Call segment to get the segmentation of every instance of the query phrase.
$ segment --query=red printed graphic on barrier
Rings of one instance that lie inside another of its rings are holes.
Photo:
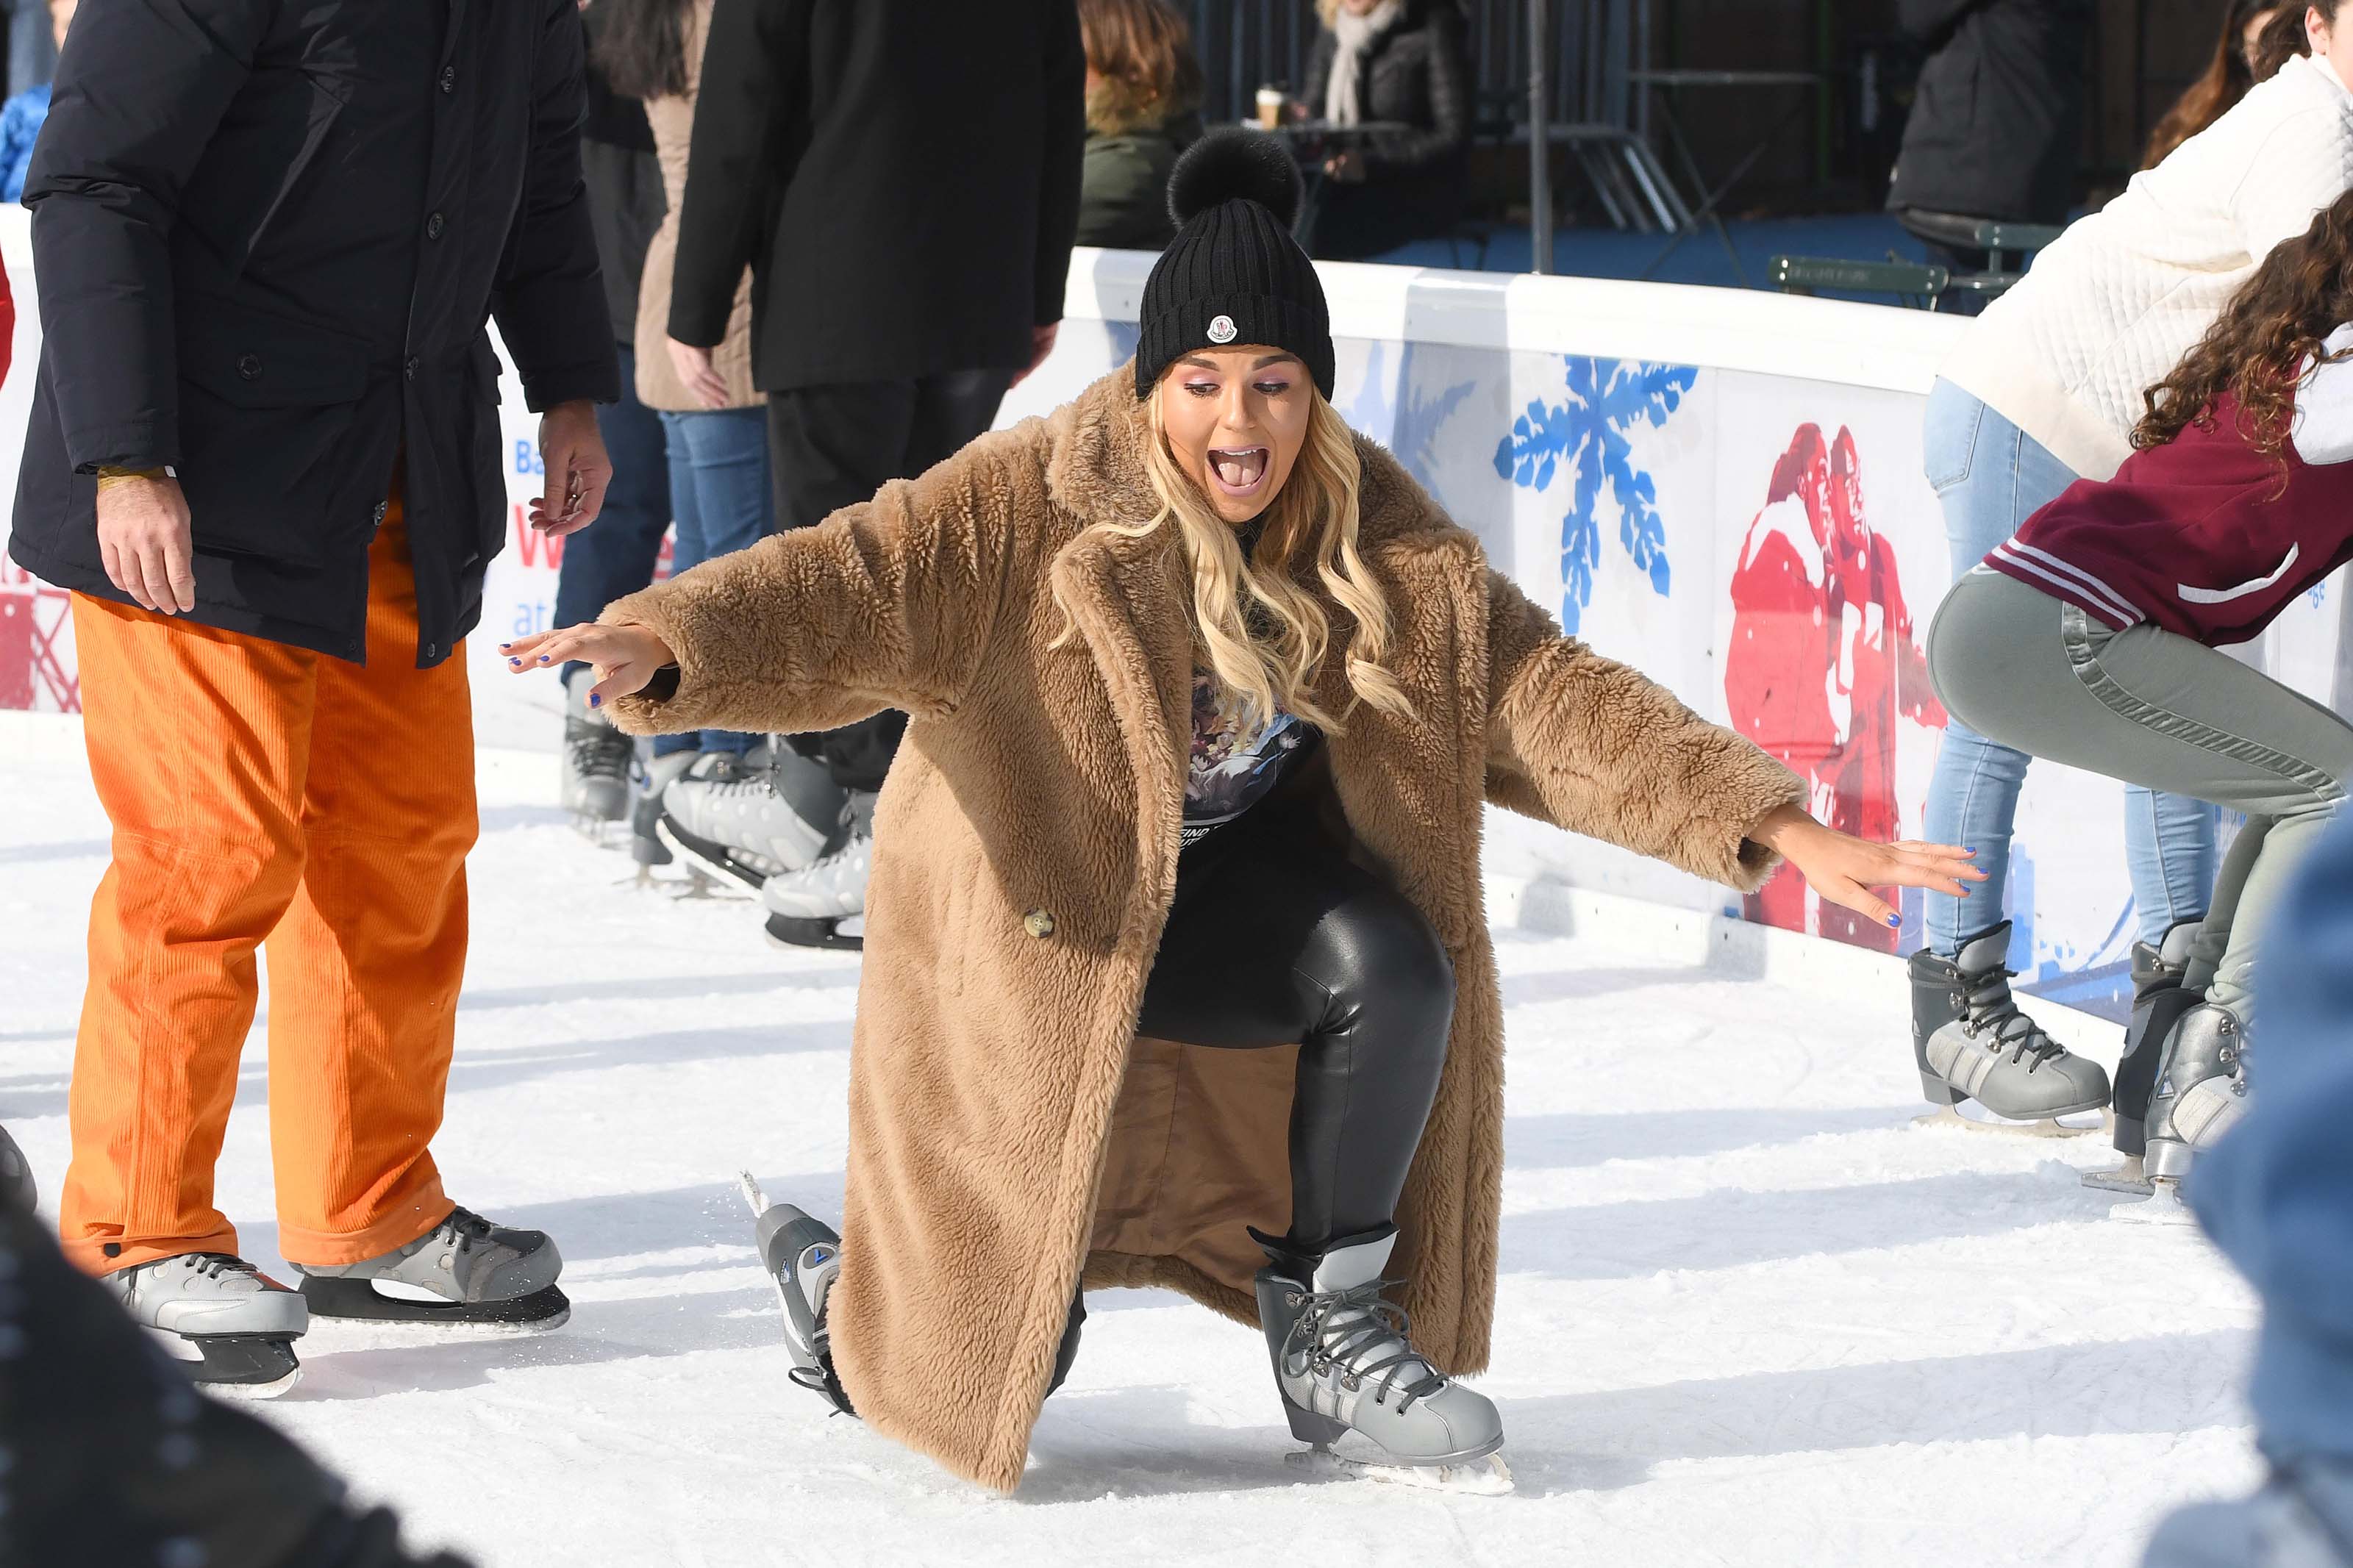
[[[1827,443],[1819,426],[1800,426],[1772,475],[1767,500],[1748,529],[1730,585],[1735,619],[1725,659],[1725,690],[1731,724],[1806,779],[1813,815],[1841,830],[1877,841],[1900,837],[1895,775],[1898,718],[1937,729],[1945,724],[1904,597],[1894,544],[1868,524],[1858,453],[1847,428]],[[1783,875],[1744,901],[1746,918],[1887,952],[1896,949],[1897,932],[1839,907],[1821,905],[1801,879]]]
[[[69,594],[37,581],[11,563],[0,562],[0,710],[38,710],[70,713],[79,711],[79,685],[70,653],[70,601]]]

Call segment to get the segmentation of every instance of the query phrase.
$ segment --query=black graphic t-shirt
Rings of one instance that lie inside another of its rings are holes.
[[[1213,675],[1197,670],[1192,688],[1193,734],[1181,839],[1188,847],[1240,815],[1267,795],[1293,765],[1309,754],[1321,736],[1312,725],[1280,710],[1271,721],[1256,729],[1220,710],[1218,684]]]

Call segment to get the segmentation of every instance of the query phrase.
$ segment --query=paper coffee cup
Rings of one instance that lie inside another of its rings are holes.
[[[1269,130],[1277,129],[1281,124],[1286,102],[1285,95],[1281,89],[1269,86],[1259,89],[1256,95],[1256,103],[1258,121],[1261,126]]]

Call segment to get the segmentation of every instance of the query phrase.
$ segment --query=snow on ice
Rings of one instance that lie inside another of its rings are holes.
[[[453,1194],[472,1208],[556,1236],[575,1313],[554,1334],[421,1344],[355,1325],[322,1323],[301,1343],[305,1382],[263,1413],[407,1521],[412,1540],[459,1547],[489,1568],[1090,1563],[1869,1565],[2130,1564],[2165,1507],[2248,1487],[2258,1474],[2239,1393],[2253,1301],[2195,1231],[2117,1225],[2076,1174],[2110,1153],[2096,1138],[2047,1142],[1923,1130],[1900,995],[1817,996],[1584,942],[1499,931],[1509,1024],[1506,1205],[1493,1369],[1479,1384],[1504,1405],[1517,1494],[1494,1500],[1299,1478],[1256,1335],[1156,1292],[1097,1295],[1071,1383],[1046,1406],[1019,1496],[987,1497],[795,1388],[733,1174],[748,1164],[773,1194],[838,1214],[855,956],[774,952],[744,901],[681,902],[626,885],[627,857],[586,844],[554,808],[553,758],[485,751],[481,846],[472,863],[474,941],[439,1158]],[[0,1113],[34,1163],[51,1209],[67,1159],[66,1089],[83,972],[82,919],[107,847],[72,721],[1,714]],[[219,1196],[252,1259],[275,1272],[261,1025],[256,1026],[219,1173]]]

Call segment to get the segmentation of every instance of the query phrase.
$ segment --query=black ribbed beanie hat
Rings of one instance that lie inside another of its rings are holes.
[[[1302,179],[1287,146],[1271,136],[1233,126],[1211,132],[1183,153],[1171,174],[1167,202],[1179,231],[1151,271],[1143,294],[1135,374],[1138,399],[1147,396],[1169,364],[1184,354],[1207,347],[1261,343],[1296,353],[1326,399],[1335,390],[1335,359],[1326,300],[1313,265],[1289,231],[1302,196]]]

